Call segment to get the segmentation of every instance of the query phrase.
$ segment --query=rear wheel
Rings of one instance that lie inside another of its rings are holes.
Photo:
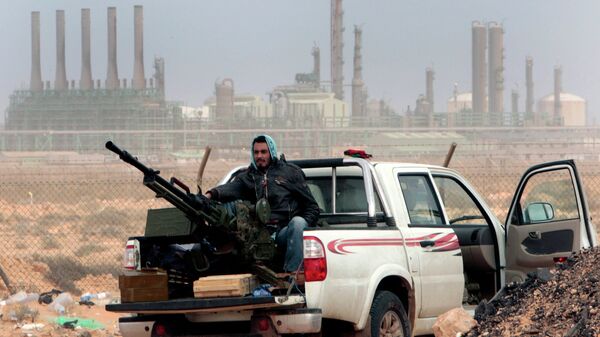
[[[371,331],[371,337],[410,337],[410,327],[407,315],[403,305],[399,298],[393,293],[389,291],[377,291],[370,312],[370,319],[371,323],[370,327]]]

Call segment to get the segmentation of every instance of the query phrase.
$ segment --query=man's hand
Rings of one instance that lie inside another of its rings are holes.
[[[204,195],[207,199],[211,199],[212,197],[212,193],[211,195],[210,191],[207,191]]]

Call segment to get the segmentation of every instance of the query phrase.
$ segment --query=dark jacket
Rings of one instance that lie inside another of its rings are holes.
[[[214,188],[209,191],[213,199],[223,202],[238,200],[247,200],[253,203],[264,196],[269,202],[271,209],[271,220],[276,221],[283,227],[293,216],[302,216],[311,227],[318,221],[319,208],[307,185],[303,171],[297,166],[281,160],[273,160],[266,173],[262,173],[251,164],[247,169],[236,176],[234,180],[226,184]]]

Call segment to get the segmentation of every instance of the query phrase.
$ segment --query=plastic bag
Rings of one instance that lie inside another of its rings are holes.
[[[49,306],[49,307],[55,311],[60,314],[65,314],[68,310],[74,303],[73,299],[69,293],[60,293],[54,300]]]

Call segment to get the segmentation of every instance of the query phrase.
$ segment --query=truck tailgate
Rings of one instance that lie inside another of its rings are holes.
[[[199,312],[216,312],[236,310],[237,311],[243,310],[304,307],[305,303],[305,297],[298,295],[290,295],[292,296],[238,297],[210,298],[206,299],[196,298],[175,299],[165,301],[143,302],[126,303],[110,304],[106,305],[106,310],[113,312],[132,313],[155,314],[169,314]]]

